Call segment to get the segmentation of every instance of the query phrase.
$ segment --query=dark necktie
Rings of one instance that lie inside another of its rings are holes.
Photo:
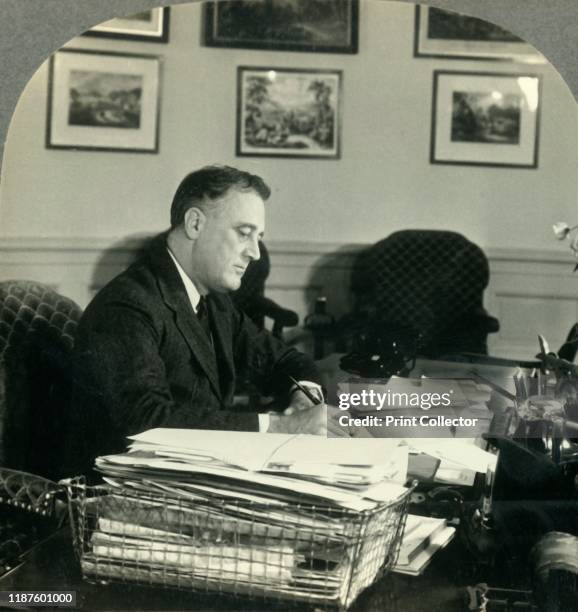
[[[208,298],[203,296],[202,295],[198,304],[196,313],[200,324],[207,336],[211,349],[211,359],[217,373],[219,382],[219,386],[221,386],[221,381],[224,380],[221,368],[222,365],[216,354],[215,349],[212,332],[212,328],[208,306]]]
[[[212,338],[209,313],[207,306],[207,298],[202,295],[197,306],[197,317],[209,340],[212,341]]]

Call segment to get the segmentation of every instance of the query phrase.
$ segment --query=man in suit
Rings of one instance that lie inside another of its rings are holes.
[[[318,373],[312,361],[264,331],[259,331],[245,315],[236,310],[226,292],[237,290],[248,263],[259,258],[259,239],[263,236],[265,224],[265,203],[271,191],[260,177],[226,166],[209,166],[187,175],[178,188],[171,207],[171,229],[153,242],[140,259],[101,290],[87,308],[79,324],[74,351],[73,430],[79,437],[84,464],[70,469],[85,470],[97,455],[122,451],[126,445],[125,437],[153,427],[173,427],[325,434],[327,426],[325,405],[315,404],[291,382],[291,377],[309,387],[313,394],[320,393]],[[249,378],[264,395],[273,394],[284,401],[285,410],[264,415],[240,410],[231,405],[238,377]]]

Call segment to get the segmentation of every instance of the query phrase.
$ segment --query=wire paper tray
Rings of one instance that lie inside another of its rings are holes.
[[[347,608],[363,590],[385,574],[396,561],[406,518],[411,488],[398,498],[369,511],[357,512],[334,507],[275,502],[264,504],[222,499],[192,500],[172,494],[149,494],[143,491],[105,486],[88,487],[76,479],[67,483],[73,540],[84,578],[93,581],[130,582],[269,599],[301,602]]]

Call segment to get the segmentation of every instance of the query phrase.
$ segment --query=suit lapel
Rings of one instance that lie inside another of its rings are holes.
[[[178,272],[168,253],[165,240],[160,240],[150,251],[152,264],[155,269],[155,274],[164,302],[174,313],[176,325],[197,361],[205,372],[216,395],[222,399],[215,353],[210,341],[196,316],[190,303],[183,284]]]

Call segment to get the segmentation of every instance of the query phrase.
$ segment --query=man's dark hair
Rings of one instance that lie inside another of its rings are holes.
[[[180,184],[175,194],[171,207],[171,229],[183,224],[185,214],[193,205],[203,210],[208,208],[207,200],[211,201],[222,197],[232,188],[242,191],[254,191],[264,200],[268,200],[271,190],[261,177],[229,166],[211,165],[202,168],[187,175]]]

